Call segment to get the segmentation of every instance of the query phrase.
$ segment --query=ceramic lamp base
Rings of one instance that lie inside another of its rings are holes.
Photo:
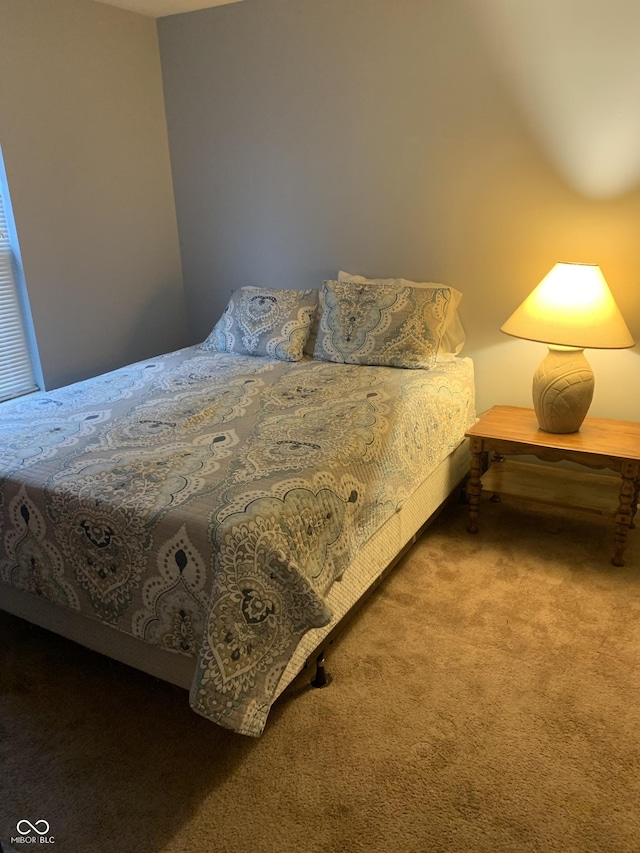
[[[536,414],[541,429],[551,433],[569,433],[578,431],[586,415],[592,400],[594,388],[594,378],[592,370],[581,349],[549,346],[549,352],[538,368],[533,379],[533,401]]]

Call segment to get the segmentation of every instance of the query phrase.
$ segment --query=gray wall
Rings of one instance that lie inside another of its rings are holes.
[[[479,409],[501,402],[530,406],[531,375],[546,350],[541,345],[510,339],[500,334],[499,326],[558,260],[600,263],[635,337],[640,340],[640,213],[639,170],[632,163],[623,178],[579,181],[594,164],[578,147],[596,139],[593,127],[575,133],[583,114],[602,114],[588,99],[598,94],[628,117],[637,114],[640,25],[626,0],[394,0],[245,0],[239,3],[162,19],[158,28],[188,314],[193,340],[205,337],[234,288],[246,284],[293,287],[318,286],[340,268],[373,276],[397,276],[450,283],[465,293],[461,312],[477,372]],[[588,353],[596,373],[596,394],[591,413],[640,419],[640,395],[620,392],[620,380],[640,388],[640,361],[636,350]],[[599,161],[620,161],[619,153],[604,146]],[[586,59],[600,63],[593,78],[580,65]],[[615,116],[607,115],[606,131],[615,130]]]
[[[45,382],[50,388],[183,345],[186,341],[186,317],[168,147],[156,25],[154,20],[86,0],[0,0],[0,134]]]

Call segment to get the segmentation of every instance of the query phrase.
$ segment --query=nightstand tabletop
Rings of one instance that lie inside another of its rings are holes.
[[[625,459],[640,461],[640,423],[620,420],[600,418],[586,418],[578,432],[563,434],[548,433],[539,428],[534,409],[511,406],[494,406],[480,416],[478,422],[467,431],[466,436],[503,441],[510,441],[527,445],[580,453],[595,454],[617,460]]]

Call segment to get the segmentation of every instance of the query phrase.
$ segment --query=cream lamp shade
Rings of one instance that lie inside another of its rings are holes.
[[[570,263],[557,263],[534,290],[501,327],[506,334],[548,344],[549,352],[534,375],[533,388],[533,401],[540,428],[551,433],[566,433],[578,431],[592,400],[594,385],[593,373],[582,351],[586,348],[625,348],[634,346],[634,341],[598,265]]]

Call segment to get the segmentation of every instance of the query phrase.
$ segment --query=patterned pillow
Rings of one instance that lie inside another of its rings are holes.
[[[449,287],[451,298],[448,306],[440,340],[439,355],[453,354],[458,355],[465,344],[466,336],[458,312],[458,308],[463,294],[451,286],[429,282],[417,282],[400,278],[374,279],[355,274],[339,271],[337,277],[339,281],[376,284],[393,284],[421,288],[431,288]]]
[[[285,361],[297,361],[302,358],[303,350],[318,303],[318,290],[284,290],[253,287],[244,287],[233,294],[223,314],[201,347],[208,350],[256,356],[268,356]]]
[[[319,331],[314,351],[315,358],[336,362],[414,368],[430,368],[435,364],[443,326],[451,296],[449,287],[423,289],[389,284],[371,284],[325,281],[323,292],[324,299]]]

